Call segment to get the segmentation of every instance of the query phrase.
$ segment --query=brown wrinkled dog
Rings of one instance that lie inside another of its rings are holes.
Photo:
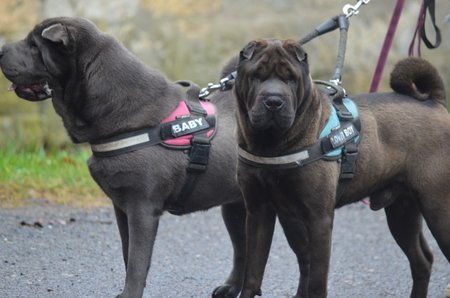
[[[341,197],[336,198],[340,172],[340,161],[318,160],[307,165],[288,169],[269,169],[249,164],[241,160],[238,164],[238,180],[245,199],[247,211],[247,267],[241,298],[259,296],[264,271],[270,248],[276,216],[278,217],[290,245],[297,256],[301,275],[296,297],[326,297],[334,209],[370,196],[372,209],[384,208],[391,233],[409,260],[413,279],[411,297],[426,297],[433,257],[422,232],[422,216],[426,222],[445,256],[450,260],[450,182],[450,117],[447,111],[444,86],[438,72],[426,61],[416,58],[410,58],[400,62],[392,72],[391,85],[395,92],[366,94],[351,97],[358,106],[362,129],[355,175],[348,183]],[[259,40],[250,43],[241,51],[235,90],[238,102],[238,144],[242,150],[259,157],[279,157],[302,150],[315,143],[330,114],[330,101],[311,81],[306,53],[295,41]]]

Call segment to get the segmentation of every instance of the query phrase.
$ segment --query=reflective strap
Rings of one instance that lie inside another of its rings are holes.
[[[98,152],[102,152],[113,151],[137,145],[144,143],[151,141],[150,140],[148,133],[138,135],[119,140],[101,144],[91,144],[91,147],[92,151]]]
[[[293,154],[281,156],[273,157],[267,157],[257,156],[250,153],[246,151],[241,148],[238,148],[239,157],[245,159],[242,161],[248,161],[252,162],[256,164],[271,165],[285,165],[292,164],[301,165],[301,162],[309,158],[308,150],[304,150]]]

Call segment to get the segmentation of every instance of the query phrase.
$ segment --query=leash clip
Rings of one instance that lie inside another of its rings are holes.
[[[359,14],[359,9],[362,5],[367,4],[371,1],[369,0],[359,0],[355,5],[347,4],[343,7],[343,12],[347,18],[350,18],[351,16]]]
[[[220,86],[222,85],[218,84],[208,83],[207,87],[205,87],[200,90],[199,97],[200,99],[204,99],[209,96],[212,92],[222,87]]]
[[[219,89],[222,91],[225,91],[230,89],[233,87],[234,81],[236,77],[236,70],[220,80],[219,83],[215,84],[212,83],[208,83],[207,87],[202,88],[200,91],[199,97],[200,99],[204,99],[210,95],[213,92]]]

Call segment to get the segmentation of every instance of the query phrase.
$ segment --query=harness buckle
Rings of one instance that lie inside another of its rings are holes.
[[[346,121],[350,121],[354,119],[354,118],[351,112],[348,111],[338,110],[336,111],[338,116],[340,120]]]
[[[206,168],[208,163],[209,157],[209,153],[211,145],[209,140],[207,136],[195,135],[194,136],[191,141],[192,145],[189,155],[189,164],[187,170],[189,172],[203,172]]]
[[[340,178],[343,179],[351,179],[354,177],[354,173],[356,161],[358,156],[358,148],[357,144],[353,143],[349,143],[343,148],[342,153],[341,171]]]

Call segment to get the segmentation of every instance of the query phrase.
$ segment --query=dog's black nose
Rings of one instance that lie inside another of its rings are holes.
[[[285,102],[280,96],[275,95],[271,95],[271,96],[266,97],[263,101],[264,106],[270,111],[276,111],[282,108]]]

